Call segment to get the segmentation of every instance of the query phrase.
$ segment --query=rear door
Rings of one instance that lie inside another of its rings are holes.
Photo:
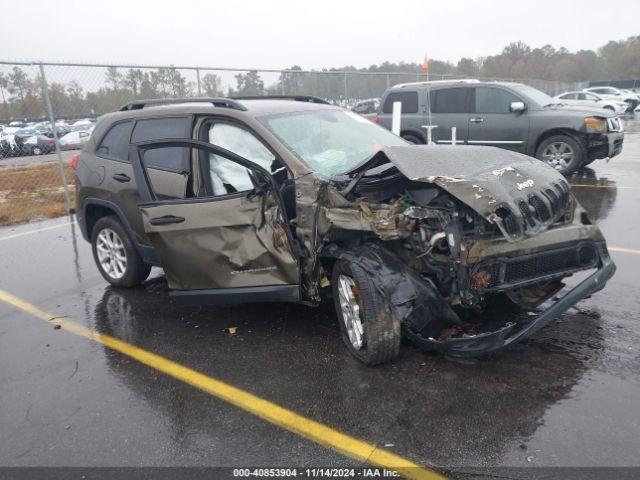
[[[294,252],[293,241],[277,186],[270,173],[260,166],[223,148],[198,140],[166,140],[133,145],[130,154],[140,194],[139,208],[145,230],[162,264],[173,297],[188,303],[233,303],[249,301],[295,301],[299,299],[299,273],[297,256]],[[207,179],[205,193],[193,198],[163,199],[155,192],[147,161],[151,152],[166,150],[178,153],[185,148],[190,149],[197,166],[192,170]],[[210,159],[216,159],[216,169],[210,166]],[[224,178],[217,177],[221,171]]]
[[[469,130],[468,123],[470,108],[470,95],[471,89],[466,86],[451,87],[431,89],[425,89],[425,94],[428,98],[428,102],[430,105],[430,114],[426,124],[432,125],[432,140],[438,144],[451,144],[453,140],[453,126],[456,129],[455,138],[457,144],[463,144],[467,143]]]
[[[420,107],[419,94],[417,90],[393,91],[388,94],[384,101],[379,118],[380,124],[391,131],[392,125],[392,121],[393,103],[398,102],[402,103],[401,125],[400,129],[401,133],[406,132],[410,132],[415,136],[422,138],[426,138],[424,132],[424,113]]]
[[[513,102],[522,102],[526,104],[523,99],[506,89],[495,86],[474,86],[472,90],[472,102],[473,110],[469,118],[469,144],[494,146],[525,153],[529,134],[530,120],[526,111],[512,112],[510,107]]]

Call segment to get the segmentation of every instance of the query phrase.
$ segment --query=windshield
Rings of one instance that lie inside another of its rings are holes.
[[[545,106],[559,104],[558,100],[551,97],[545,93],[539,90],[534,88],[527,85],[520,84],[513,86],[513,89],[526,96],[532,101],[540,106],[544,107]]]
[[[406,141],[355,113],[342,110],[317,110],[262,117],[261,122],[318,175],[325,178],[347,171],[372,155],[383,147],[409,145]]]

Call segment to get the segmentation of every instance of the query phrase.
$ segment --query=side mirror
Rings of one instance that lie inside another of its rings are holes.
[[[518,113],[523,112],[526,108],[525,104],[524,102],[516,101],[517,102],[512,102],[510,105],[510,111],[514,113]]]

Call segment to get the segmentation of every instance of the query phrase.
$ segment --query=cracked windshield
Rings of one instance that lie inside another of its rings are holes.
[[[383,147],[407,145],[407,142],[355,113],[341,110],[329,111],[323,110],[266,117],[261,120],[272,132],[320,176],[325,178],[347,171],[371,156]]]

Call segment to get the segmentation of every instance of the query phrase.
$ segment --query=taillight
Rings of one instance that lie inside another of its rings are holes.
[[[71,165],[73,170],[75,170],[77,168],[78,158],[79,157],[78,154],[74,154],[71,160]]]
[[[373,120],[373,123],[378,124],[379,124],[379,119],[377,115],[376,115]]]
[[[43,143],[47,145],[53,145],[54,142],[51,140],[45,140]]]

